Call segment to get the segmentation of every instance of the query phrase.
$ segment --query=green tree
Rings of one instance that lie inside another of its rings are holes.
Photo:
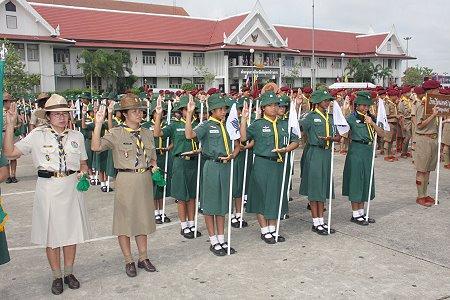
[[[208,86],[212,84],[215,78],[215,75],[208,70],[205,66],[197,66],[196,65],[195,70],[199,76],[203,77],[205,85]]]
[[[5,61],[4,80],[4,90],[10,93],[15,97],[21,97],[26,95],[26,94],[34,92],[34,87],[40,85],[40,75],[36,74],[30,74],[24,71],[25,66],[21,59],[20,55],[14,46],[9,41],[5,40],[3,42],[8,51],[6,57]]]
[[[391,68],[383,68],[380,64],[376,65],[369,61],[363,61],[359,59],[351,59],[345,69],[347,73],[346,75],[352,77],[355,82],[370,82],[374,83],[375,79],[379,78],[383,79],[391,76],[392,72]]]
[[[430,77],[434,71],[430,68],[426,67],[420,67],[417,65],[414,67],[409,67],[409,68],[405,70],[404,75],[402,79],[403,84],[414,86],[422,84],[424,77]]]

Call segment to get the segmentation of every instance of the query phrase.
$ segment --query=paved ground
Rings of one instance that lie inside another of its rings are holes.
[[[376,162],[376,182],[377,198],[372,203],[371,212],[377,223],[364,228],[350,222],[349,202],[340,195],[344,157],[337,155],[335,173],[337,197],[333,204],[333,226],[338,231],[335,235],[323,237],[311,232],[309,212],[305,209],[307,201],[297,195],[299,180],[297,171],[294,180],[294,201],[290,203],[291,218],[282,222],[281,231],[288,241],[275,245],[267,245],[260,240],[255,216],[247,216],[250,227],[232,231],[232,242],[238,253],[230,257],[215,258],[208,250],[209,244],[206,236],[189,242],[179,235],[175,204],[170,200],[167,214],[175,221],[161,226],[149,241],[150,255],[159,272],[153,274],[140,272],[136,278],[126,278],[123,261],[116,239],[111,237],[113,194],[102,193],[94,187],[86,195],[94,241],[79,246],[75,271],[83,287],[75,291],[65,289],[63,297],[68,299],[91,298],[108,299],[121,297],[128,298],[182,298],[186,299],[235,298],[248,299],[281,298],[329,298],[450,299],[450,237],[449,233],[450,197],[450,171],[442,170],[440,194],[441,204],[430,209],[415,205],[414,170],[410,160],[402,160],[396,163],[386,163],[379,157]],[[5,206],[11,218],[6,227],[12,262],[0,267],[0,299],[35,299],[50,298],[51,275],[43,249],[30,245],[31,218],[35,180],[29,156],[19,160],[18,176],[20,183],[13,185],[2,184]],[[435,173],[430,184],[430,191],[434,191]],[[206,234],[202,218],[200,229]],[[135,258],[138,251],[133,244]]]

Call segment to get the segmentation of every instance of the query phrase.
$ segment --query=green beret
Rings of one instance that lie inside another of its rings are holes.
[[[196,106],[196,110],[195,108],[196,113],[201,113],[201,103],[199,99],[195,99],[196,101],[195,100]],[[206,112],[206,108],[204,106],[203,110],[204,114]]]
[[[156,102],[159,97],[159,94],[153,94],[151,98],[151,100],[152,102]]]
[[[356,93],[357,96],[354,102],[357,105],[369,105],[369,106],[373,104],[370,92],[366,91],[360,91]]]
[[[260,96],[260,105],[261,107],[275,103],[278,103],[279,100],[276,94],[272,91],[267,91],[269,92],[266,92]]]
[[[278,105],[281,106],[289,107],[290,105],[290,97],[286,95],[282,95],[284,96],[279,97],[279,100]]]
[[[218,108],[226,107],[227,105],[225,99],[218,93],[214,94],[212,94],[208,99],[208,110],[211,111]]]
[[[324,101],[328,100],[332,100],[334,99],[332,95],[327,91],[323,90],[317,90],[311,94],[311,103],[313,104],[317,104]]]

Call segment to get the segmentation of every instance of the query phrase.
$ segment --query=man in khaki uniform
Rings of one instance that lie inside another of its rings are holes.
[[[405,87],[402,91],[402,96],[398,105],[399,121],[402,132],[402,138],[401,145],[402,143],[401,152],[401,157],[404,158],[411,157],[411,153],[408,152],[409,144],[411,139],[412,131],[412,122],[411,117],[412,119],[411,113],[413,104],[409,97],[410,89]]]
[[[396,160],[398,160],[392,152],[392,147],[397,135],[398,115],[396,102],[398,95],[397,90],[392,89],[387,92],[388,97],[385,98],[385,106],[386,114],[390,127],[390,131],[386,132],[384,139],[384,144],[385,158],[384,156],[385,161],[393,162]]]

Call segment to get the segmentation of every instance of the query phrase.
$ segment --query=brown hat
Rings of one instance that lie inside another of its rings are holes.
[[[47,100],[51,97],[50,96],[48,93],[42,92],[37,96],[36,101]]]
[[[8,92],[4,92],[3,95],[3,101],[16,101]]]
[[[52,94],[46,102],[45,104],[44,111],[49,112],[64,112],[73,111],[76,109],[69,108],[66,100],[63,96],[56,94]]]
[[[137,96],[131,93],[126,93],[128,94],[123,95],[121,99],[120,100],[120,106],[119,110],[139,109],[147,109],[147,107],[141,102]]]

